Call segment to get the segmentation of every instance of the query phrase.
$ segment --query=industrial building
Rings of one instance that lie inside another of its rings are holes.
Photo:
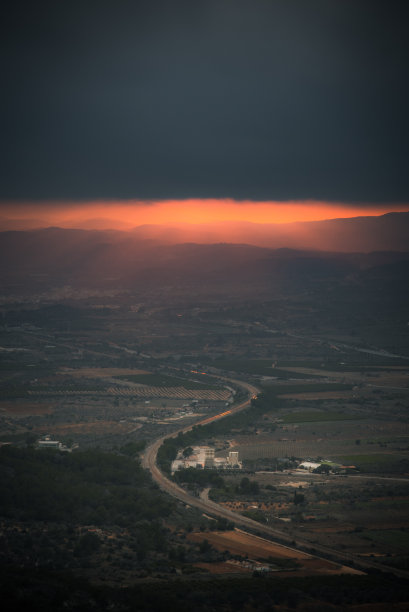
[[[214,448],[207,446],[197,446],[193,448],[193,452],[188,456],[184,458],[182,449],[179,451],[176,459],[172,462],[171,469],[172,473],[180,469],[190,468],[188,467],[199,468],[233,469],[242,469],[242,464],[239,460],[239,453],[236,451],[230,451],[227,457],[215,457],[215,452]]]

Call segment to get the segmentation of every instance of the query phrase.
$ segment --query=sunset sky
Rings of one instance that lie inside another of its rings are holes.
[[[1,98],[0,228],[31,227],[41,224],[126,228],[145,223],[241,221],[284,223],[409,210],[408,66],[409,46],[407,31],[408,4],[400,1],[354,0],[148,0],[57,2],[24,0],[9,4],[2,17],[2,54],[3,94]]]
[[[78,202],[36,203],[3,205],[0,218],[0,229],[31,229],[48,226],[56,226],[68,228],[103,229],[108,228],[126,230],[140,225],[151,224],[160,225],[179,224],[212,224],[220,222],[238,222],[242,221],[260,224],[273,223],[289,223],[297,221],[313,221],[336,218],[349,218],[359,216],[378,216],[391,210],[388,206],[378,205],[369,207],[362,205],[347,206],[337,203],[309,202],[256,202],[246,201],[240,202],[223,199],[189,199],[177,201],[173,200],[146,203],[142,202]],[[396,205],[392,211],[408,211],[409,207]]]

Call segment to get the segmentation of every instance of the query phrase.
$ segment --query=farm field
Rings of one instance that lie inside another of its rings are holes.
[[[196,389],[200,390],[207,389],[217,389],[216,385],[202,383],[187,379],[160,374],[160,375],[148,373],[144,373],[142,374],[125,375],[117,376],[121,379],[132,383],[144,385],[151,387],[183,387],[190,390]]]
[[[239,452],[241,460],[250,460],[274,458],[284,458],[295,457],[301,459],[312,459],[320,457],[333,460],[342,464],[353,465],[359,465],[362,471],[371,466],[382,462],[387,470],[388,464],[409,458],[408,453],[394,452],[390,449],[384,448],[377,449],[373,453],[360,455],[356,454],[356,442],[352,440],[342,440],[334,441],[321,439],[306,441],[301,441],[284,439],[267,442],[262,442],[250,444],[233,444],[230,450]]]
[[[135,396],[145,398],[155,398],[194,399],[220,401],[227,401],[231,396],[231,392],[226,389],[206,389],[188,388],[184,386],[177,387],[177,386],[166,387],[152,386],[138,386],[129,387],[109,387],[106,394],[118,396]]]
[[[228,550],[233,555],[238,555],[253,560],[266,561],[270,559],[272,563],[287,565],[287,568],[282,570],[286,575],[296,575],[335,574],[358,574],[362,572],[326,560],[317,558],[301,551],[295,550],[243,532],[239,528],[233,531],[219,532],[193,533],[188,535],[188,539],[193,542],[202,542],[206,539],[211,546],[220,551]],[[237,571],[233,565],[232,572]],[[287,563],[291,562],[296,568]]]
[[[225,389],[219,389],[215,390],[209,389],[188,389],[184,387],[157,387],[138,385],[130,383],[128,386],[111,386],[105,389],[100,389],[62,388],[50,390],[46,389],[38,390],[30,390],[28,394],[35,397],[50,396],[100,396],[133,397],[147,398],[193,399],[198,399],[220,401],[226,401],[231,397],[231,392]]]
[[[76,423],[69,424],[71,423],[38,426],[34,431],[40,435],[51,434],[58,439],[61,436],[71,436],[74,434],[87,435],[85,434],[100,435],[123,435],[133,433],[142,427],[142,424],[128,423],[120,423],[116,421],[105,420],[107,421],[99,421]]]
[[[35,403],[27,401],[21,400],[19,401],[10,402],[4,401],[0,402],[0,412],[10,416],[39,415],[51,414],[54,410],[54,406],[47,403]]]
[[[290,370],[278,368],[272,359],[219,359],[209,362],[212,366],[224,370],[262,376],[287,379],[292,377],[301,379],[308,378],[315,378],[316,374],[310,374],[302,372],[300,373],[295,372],[291,373]]]
[[[227,484],[224,491],[218,489],[216,499],[211,492],[211,497],[228,509],[276,526],[294,538],[301,537],[315,544],[326,545],[338,550],[344,550],[363,558],[376,557],[384,564],[403,569],[409,568],[408,542],[409,534],[409,477],[395,477],[354,475],[344,476],[316,474],[301,470],[283,472],[261,472],[248,476],[253,485],[250,493],[240,493],[241,475],[226,477]]]
[[[285,399],[291,399],[307,401],[312,401],[317,400],[317,401],[329,399],[327,400],[351,400],[356,397],[356,393],[352,390],[344,391],[340,390],[336,391],[332,391],[328,390],[324,391],[311,391],[297,392],[296,387],[295,387],[293,392],[278,393],[278,397]]]
[[[332,371],[331,370],[306,367],[284,367],[283,369],[289,372],[300,374],[319,376],[338,380],[342,378],[346,381],[357,383],[370,383],[388,386],[408,387],[409,379],[409,368],[402,366],[394,368],[384,368],[380,366],[373,368],[366,367],[358,371],[344,370],[339,365],[340,369]]]
[[[149,375],[150,371],[139,369],[128,368],[86,367],[82,367],[80,368],[63,368],[60,370],[62,374],[66,375],[67,374],[74,377],[99,378],[125,376],[130,376]]]
[[[289,414],[283,415],[282,421],[285,423],[319,422],[334,421],[355,420],[365,418],[361,415],[348,413],[346,412],[320,411],[308,411],[299,410]]]
[[[252,427],[235,431],[229,441],[230,449],[238,452],[242,460],[254,461],[264,459],[282,459],[294,457],[302,460],[318,458],[329,459],[342,464],[356,465],[359,455],[368,456],[383,455],[388,456],[381,460],[385,469],[394,469],[394,464],[409,460],[409,424],[405,409],[405,404],[399,393],[386,395],[383,390],[373,390],[351,391],[355,397],[333,399],[321,397],[314,400],[304,391],[300,394],[291,394],[292,399],[282,397],[277,391],[284,388],[280,385],[268,387],[260,409],[260,415]],[[370,472],[377,461],[363,459],[360,465],[363,471],[372,464]],[[400,474],[409,470],[402,465],[398,470]],[[291,388],[295,389],[301,385],[295,383]],[[381,471],[383,466],[377,465],[377,471]],[[302,384],[303,390],[309,385]],[[288,391],[288,384],[283,386]]]

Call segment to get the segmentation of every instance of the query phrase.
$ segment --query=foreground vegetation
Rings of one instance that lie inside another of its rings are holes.
[[[392,609],[393,603],[409,601],[409,591],[407,581],[389,576],[376,574],[365,576],[314,576],[306,578],[293,578],[260,577],[252,580],[243,578],[190,580],[187,587],[186,581],[179,580],[149,584],[145,583],[126,588],[116,588],[94,585],[66,573],[55,574],[43,570],[27,571],[7,568],[0,579],[3,610],[15,610],[17,605],[35,611],[52,610],[56,612],[87,610],[138,612],[166,611],[190,612],[193,608],[198,611],[221,610],[228,612],[236,612],[241,610],[265,612],[269,610],[285,611],[295,609],[311,612],[336,610],[345,611],[357,605],[376,606],[376,610],[386,611]]]
[[[192,509],[185,510],[152,483],[149,473],[142,469],[134,455],[141,450],[142,444],[131,442],[115,453],[96,450],[68,453],[47,449],[4,447],[0,449],[0,486],[3,493],[0,500],[0,569],[11,566],[78,571],[98,580],[122,583],[132,577],[161,573],[170,574],[178,569],[189,572],[194,562],[200,560],[210,561],[219,557],[211,550],[201,550],[200,546],[186,543],[174,533],[183,526],[184,531],[209,528],[210,521]],[[216,523],[219,530],[228,528],[227,521]]]

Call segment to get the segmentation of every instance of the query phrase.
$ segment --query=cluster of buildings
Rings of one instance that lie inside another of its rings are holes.
[[[242,464],[239,460],[239,453],[236,451],[230,451],[227,457],[215,457],[215,449],[208,446],[197,446],[192,449],[191,454],[185,457],[182,450],[179,451],[176,459],[172,462],[171,469],[172,473],[178,470],[191,467],[196,468],[236,469],[242,469]]]

